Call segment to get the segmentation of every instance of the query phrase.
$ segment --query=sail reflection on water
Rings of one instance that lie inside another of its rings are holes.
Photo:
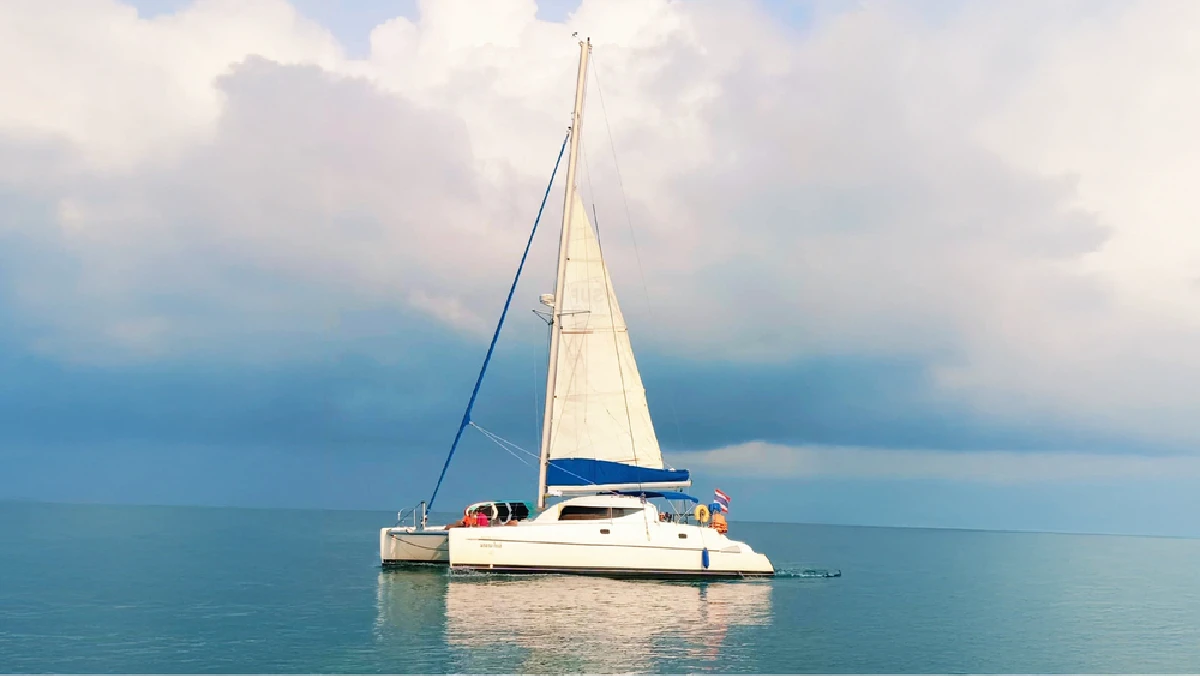
[[[718,658],[727,633],[743,626],[771,623],[771,584],[752,582],[684,584],[676,582],[615,580],[586,577],[543,576],[515,578],[453,575],[447,585],[445,601],[445,641],[456,654],[455,669],[468,671],[496,669],[519,664],[519,671],[570,670],[574,671],[653,670],[658,659],[709,661]]]

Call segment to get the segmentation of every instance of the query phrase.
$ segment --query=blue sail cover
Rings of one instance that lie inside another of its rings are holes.
[[[576,487],[580,488],[620,486],[625,487],[679,485],[690,485],[690,475],[688,470],[657,469],[634,466],[616,462],[582,458],[560,458],[548,462],[546,481],[547,486],[561,488]]]
[[[699,500],[692,496],[681,492],[661,491],[645,491],[629,490],[627,491],[618,491],[617,494],[635,497],[644,497],[648,499],[657,498],[661,498],[669,500],[674,500],[687,501],[698,504]]]

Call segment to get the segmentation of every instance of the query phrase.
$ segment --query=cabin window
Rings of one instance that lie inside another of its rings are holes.
[[[642,512],[641,508],[616,508],[593,506],[569,505],[562,507],[559,516],[559,521],[580,520],[604,520],[626,516]]]
[[[572,505],[562,507],[559,516],[559,521],[576,520],[589,520],[610,519],[610,511],[608,507],[599,507]]]

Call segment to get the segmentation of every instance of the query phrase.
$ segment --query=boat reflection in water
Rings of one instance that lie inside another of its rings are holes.
[[[375,648],[382,663],[392,665],[390,669],[421,673],[435,673],[445,671],[450,656],[444,645],[445,600],[449,577],[444,567],[382,570],[378,576],[376,619],[374,629]]]
[[[455,669],[469,671],[655,671],[658,660],[708,662],[719,658],[726,635],[742,626],[769,624],[771,584],[756,582],[682,584],[677,582],[623,580],[553,576],[513,578],[453,575],[446,591],[446,642],[456,653]]]
[[[673,581],[631,580],[566,576],[507,576],[480,574],[449,574],[444,568],[383,571],[378,577],[376,648],[388,659],[410,671],[437,672],[657,671],[659,662],[678,668],[721,661],[722,670],[737,669],[736,660],[753,652],[747,649],[748,636],[737,637],[738,650],[722,653],[729,635],[744,631],[744,627],[770,624],[772,583],[765,581],[688,583]]]

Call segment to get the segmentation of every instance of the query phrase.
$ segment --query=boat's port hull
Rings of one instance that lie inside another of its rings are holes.
[[[387,567],[427,564],[446,565],[450,563],[448,530],[423,530],[412,528],[400,528],[395,527],[380,529],[380,557],[382,564]]]

